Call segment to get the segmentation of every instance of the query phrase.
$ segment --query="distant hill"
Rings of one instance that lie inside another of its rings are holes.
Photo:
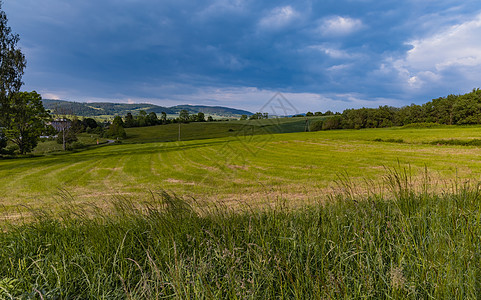
[[[230,116],[239,116],[244,114],[249,116],[253,114],[253,113],[243,110],[230,108],[226,107],[216,106],[189,105],[179,105],[168,108],[177,112],[177,113],[184,109],[188,111],[192,114],[192,113],[196,113],[201,112],[205,114],[213,115]]]
[[[252,113],[248,111],[218,106],[213,106],[179,105],[171,107],[166,107],[150,104],[143,103],[137,104],[112,103],[104,102],[95,102],[89,103],[60,100],[42,99],[44,107],[52,112],[58,110],[65,114],[71,114],[85,117],[108,116],[124,116],[129,112],[136,116],[141,109],[149,113],[154,112],[157,114],[164,112],[168,114],[178,114],[182,109],[186,109],[191,114],[202,112],[207,115],[214,115],[224,117],[238,117],[243,114],[252,115]]]

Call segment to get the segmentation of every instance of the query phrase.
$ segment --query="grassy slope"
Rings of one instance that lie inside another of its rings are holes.
[[[38,143],[38,146],[34,149],[33,154],[37,155],[42,154],[47,154],[55,152],[59,152],[63,151],[62,144],[58,144],[56,140],[47,140],[42,142],[42,141]],[[83,133],[78,135],[77,136],[79,142],[86,146],[93,146],[97,145],[97,139],[101,145],[107,142],[107,138],[99,138],[98,135],[92,134]]]
[[[27,159],[0,160],[0,177],[5,179],[0,182],[0,189],[6,191],[0,200],[7,208],[19,204],[38,206],[54,202],[54,196],[60,189],[68,191],[80,201],[95,201],[117,195],[145,195],[149,190],[156,191],[166,189],[182,195],[190,195],[202,200],[217,200],[226,201],[233,205],[244,203],[253,204],[260,201],[272,201],[282,196],[293,204],[323,198],[339,175],[347,173],[353,181],[365,186],[365,180],[379,181],[384,173],[383,166],[411,166],[415,174],[426,166],[434,177],[448,181],[456,175],[462,178],[479,179],[481,172],[481,149],[474,147],[428,145],[422,143],[452,137],[467,139],[481,136],[481,127],[444,127],[432,129],[377,129],[356,131],[352,130],[339,131],[228,137],[180,142],[114,145],[75,153],[60,154]],[[374,142],[376,138],[404,139],[405,143]]]
[[[251,126],[244,126],[240,124],[233,124],[221,122],[209,123],[196,123],[180,124],[181,136],[182,141],[199,139],[200,136],[204,139],[233,136],[244,130],[249,130],[250,133],[252,128],[259,134],[258,128]],[[170,124],[166,125],[162,125],[147,127],[127,128],[126,131],[128,138],[123,142],[128,143],[162,142],[178,141],[179,137],[179,124]]]
[[[280,133],[303,132],[305,129],[305,118],[282,118],[278,119],[254,120],[219,122],[212,122],[196,123],[180,124],[181,130],[181,141],[211,138],[228,137],[243,135]],[[178,141],[179,129],[179,124],[170,124],[148,127],[127,128],[126,131],[128,138],[123,142],[130,143],[159,142]],[[312,117],[308,119],[311,122],[325,117]]]

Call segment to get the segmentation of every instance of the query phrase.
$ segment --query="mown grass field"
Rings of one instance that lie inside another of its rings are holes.
[[[375,298],[380,299],[433,299],[479,298],[481,294],[480,269],[481,149],[475,146],[437,145],[439,140],[478,141],[481,127],[444,127],[424,129],[402,128],[273,134],[265,131],[252,135],[247,131],[229,131],[232,136],[176,142],[161,142],[129,143],[89,148],[78,152],[56,153],[39,157],[0,160],[2,218],[0,231],[0,299],[341,299]]]
[[[457,146],[442,146],[426,144],[436,140],[453,138],[465,140],[481,137],[481,127],[446,127],[423,129],[387,129],[349,130],[299,133],[250,135],[249,130],[245,132],[232,132],[238,136],[176,142],[154,142],[139,144],[110,145],[72,153],[62,153],[25,159],[6,159],[0,161],[0,189],[6,192],[0,198],[0,202],[7,214],[19,205],[38,207],[55,204],[56,195],[68,192],[78,201],[96,201],[117,196],[143,197],[151,191],[167,190],[183,196],[194,197],[200,201],[224,201],[234,205],[255,205],[283,198],[292,205],[320,200],[331,192],[340,176],[348,175],[360,191],[381,181],[385,167],[411,167],[414,177],[427,166],[431,177],[437,181],[441,188],[455,177],[477,180],[481,177],[481,149],[477,147]],[[375,141],[380,140],[397,140],[402,139],[403,143]]]
[[[128,143],[163,142],[179,141],[179,126],[180,128],[180,140],[183,141],[202,139],[226,137],[231,137],[245,134],[250,135],[301,132],[305,131],[306,123],[306,118],[277,118],[279,119],[240,120],[195,123],[181,124],[172,124],[147,127],[127,128],[126,131],[128,138],[123,142]],[[308,117],[309,123],[318,120],[326,117]]]

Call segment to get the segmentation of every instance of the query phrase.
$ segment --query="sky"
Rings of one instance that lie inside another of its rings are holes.
[[[2,9],[6,12],[10,28],[20,36],[19,45],[27,59],[23,90],[37,90],[44,98],[88,102],[150,103],[165,106],[184,104],[217,105],[259,111],[274,97],[282,96],[297,111],[341,111],[347,108],[376,107],[382,105],[401,106],[422,103],[451,94],[463,94],[481,86],[481,2],[477,0],[406,0],[402,1],[340,0],[303,1],[192,0],[3,0]]]

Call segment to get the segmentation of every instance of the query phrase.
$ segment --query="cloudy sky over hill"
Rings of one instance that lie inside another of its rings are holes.
[[[146,102],[162,105],[189,104],[223,105],[256,111],[277,92],[282,92],[299,111],[320,111],[386,105],[399,106],[425,102],[437,97],[468,92],[481,86],[481,1],[426,0],[384,1],[357,0],[315,1],[259,1],[111,0],[4,0],[3,6],[13,30],[21,36],[20,46],[28,58],[24,89],[39,91],[44,97],[83,101]]]

